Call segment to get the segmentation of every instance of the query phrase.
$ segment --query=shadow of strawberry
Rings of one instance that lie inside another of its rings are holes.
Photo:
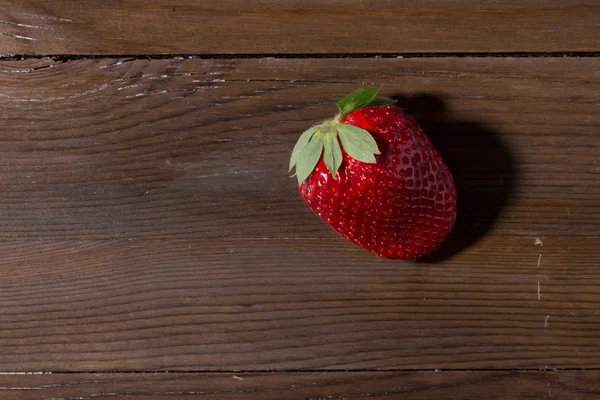
[[[415,118],[441,154],[453,174],[457,191],[457,220],[454,228],[444,243],[434,252],[419,261],[428,263],[446,260],[474,244],[492,230],[502,211],[510,201],[516,179],[516,172],[513,159],[508,148],[502,141],[498,134],[481,123],[453,119],[448,111],[445,103],[441,98],[431,94],[421,94],[413,96],[396,95],[391,97],[397,101],[397,106]]]

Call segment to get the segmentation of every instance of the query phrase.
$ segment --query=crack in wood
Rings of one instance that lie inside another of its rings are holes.
[[[1,21],[0,19],[0,24],[15,26],[27,28],[42,29],[43,29],[47,30],[48,28],[43,27],[35,25],[31,25],[13,22],[7,21]]]
[[[37,39],[30,37],[13,34],[2,32],[0,32],[0,35],[4,36],[13,37],[18,39],[32,41],[36,41]]]

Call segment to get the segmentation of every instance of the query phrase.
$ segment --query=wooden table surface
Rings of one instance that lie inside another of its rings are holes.
[[[245,1],[137,0],[115,1],[3,0],[0,14],[0,399],[124,399],[183,398],[230,399],[599,399],[600,393],[600,7],[599,1],[551,0],[291,1],[283,0]],[[435,254],[419,262],[386,261],[347,242],[308,210],[286,168],[293,144],[303,129],[334,114],[336,100],[358,87],[377,87],[417,118],[449,164],[457,183],[460,216],[451,237]]]

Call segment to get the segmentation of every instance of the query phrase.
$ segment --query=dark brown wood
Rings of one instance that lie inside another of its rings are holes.
[[[368,87],[382,84],[384,93],[393,97],[420,121],[448,162],[456,178],[459,194],[459,223],[453,236],[597,236],[600,229],[600,160],[598,153],[600,63],[597,58],[447,58],[439,59],[383,59],[135,60],[110,59],[55,62],[50,59],[0,62],[0,184],[0,238],[47,240],[74,239],[206,238],[339,238],[335,233],[308,210],[287,171],[288,158],[298,134],[312,124],[333,115],[337,99],[361,85]]]
[[[434,264],[390,261],[378,258],[343,240],[169,240],[26,242],[0,242],[0,314],[3,322],[0,332],[0,371],[217,371],[221,370],[368,369],[600,368],[600,250],[595,239],[545,238],[540,246],[531,238],[509,239],[484,239],[450,259]]]
[[[599,58],[600,4],[596,1],[443,1],[262,1],[252,5],[232,0],[194,2],[186,0],[68,1],[6,0],[0,8],[0,55],[33,55],[21,61],[0,60],[0,399],[166,398],[251,399],[595,399],[600,397],[600,257]],[[287,171],[288,156],[301,130],[334,114],[337,99],[358,87],[379,86],[419,121],[452,168],[459,192],[459,221],[451,236],[436,253],[417,263],[385,261],[344,241],[307,209]],[[512,58],[497,53],[524,53],[535,58]],[[533,52],[569,53],[571,57],[550,57]],[[219,59],[198,59],[195,55],[225,55]],[[483,54],[454,58],[440,53]],[[60,54],[74,57],[31,58]]]
[[[600,373],[596,371],[505,371],[491,372],[487,371],[443,372],[430,371],[426,372],[336,372],[314,373],[194,373],[188,374],[166,373],[130,374],[91,374],[11,375],[0,376],[0,394],[5,400],[52,399],[106,399],[205,398],[218,400],[249,399],[279,400],[284,399],[391,399],[414,400],[451,399],[480,400],[483,395],[489,400],[554,399],[576,400],[585,399],[597,399],[600,394]]]
[[[183,0],[86,1],[84,6],[79,2],[36,0],[4,0],[0,12],[0,54],[219,54],[248,53],[252,54],[329,53],[486,52],[545,52],[600,51],[598,36],[600,6],[597,1],[556,0],[462,1],[428,0],[413,2],[386,0],[322,1],[318,0],[294,1],[269,0],[250,5],[238,0],[194,2]]]

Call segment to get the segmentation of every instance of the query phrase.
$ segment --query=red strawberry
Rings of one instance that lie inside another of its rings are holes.
[[[452,228],[456,218],[456,193],[452,175],[440,155],[414,120],[404,113],[390,105],[394,101],[376,97],[379,89],[364,90],[360,89],[338,102],[340,113],[333,119],[312,127],[303,133],[292,152],[290,170],[295,166],[301,193],[310,208],[326,222],[350,241],[383,257],[395,259],[416,259],[434,250],[446,237]]]

